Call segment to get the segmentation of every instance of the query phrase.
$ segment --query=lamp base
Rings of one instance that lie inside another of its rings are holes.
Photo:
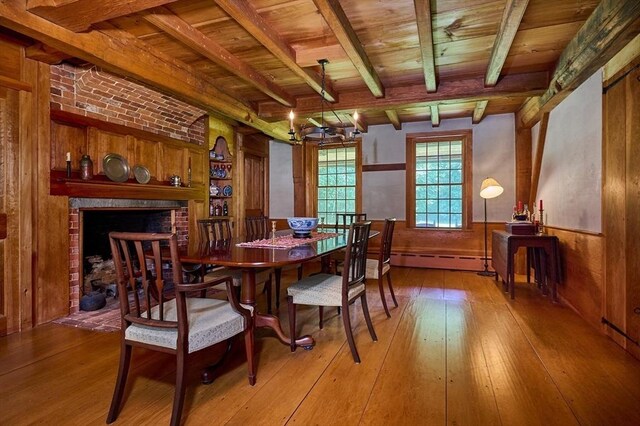
[[[477,275],[489,277],[492,277],[496,275],[496,273],[491,271],[485,270],[484,271],[478,272],[477,271]]]

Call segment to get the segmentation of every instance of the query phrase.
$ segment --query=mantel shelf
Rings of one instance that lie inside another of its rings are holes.
[[[141,184],[131,180],[122,183],[110,181],[104,176],[96,176],[90,180],[83,180],[77,177],[67,178],[65,171],[50,170],[50,194],[74,197],[99,198],[120,198],[174,200],[205,199],[206,194],[204,185],[195,185],[191,187],[175,187],[161,182],[146,184]]]

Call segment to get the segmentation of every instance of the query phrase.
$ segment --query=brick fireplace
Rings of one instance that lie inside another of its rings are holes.
[[[69,207],[69,282],[70,290],[69,313],[75,313],[79,311],[79,303],[82,292],[82,287],[86,273],[84,259],[90,255],[101,255],[106,259],[111,257],[108,245],[108,232],[113,231],[148,232],[176,232],[178,239],[178,244],[185,247],[188,243],[188,210],[186,201],[113,199],[70,198]],[[84,253],[85,249],[92,253]],[[86,239],[92,240],[87,243]]]

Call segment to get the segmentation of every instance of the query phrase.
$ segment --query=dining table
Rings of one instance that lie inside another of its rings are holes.
[[[320,258],[323,272],[328,272],[329,256],[347,246],[348,232],[325,235],[321,233],[313,233],[312,238],[306,240],[301,238],[299,244],[292,247],[283,247],[277,243],[291,235],[292,231],[282,230],[276,232],[275,237],[271,237],[272,245],[268,236],[262,239],[263,244],[257,246],[249,246],[243,245],[255,240],[255,236],[247,237],[243,236],[221,241],[199,241],[197,247],[180,253],[180,262],[205,265],[209,264],[242,270],[242,277],[240,303],[253,307],[254,315],[253,326],[272,328],[281,343],[289,347],[291,338],[284,333],[278,317],[270,314],[259,312],[256,305],[256,272],[267,268],[279,268]],[[308,335],[299,337],[295,341],[296,345],[311,350],[315,344],[314,339]],[[370,231],[370,238],[380,233],[377,231]],[[293,238],[288,238],[289,243]]]

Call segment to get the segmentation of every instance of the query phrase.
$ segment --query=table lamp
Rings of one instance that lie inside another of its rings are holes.
[[[488,177],[481,183],[480,195],[484,201],[484,270],[478,273],[478,275],[485,276],[494,276],[496,272],[489,271],[488,268],[487,239],[487,199],[489,199],[497,197],[503,193],[504,189],[495,179]]]

